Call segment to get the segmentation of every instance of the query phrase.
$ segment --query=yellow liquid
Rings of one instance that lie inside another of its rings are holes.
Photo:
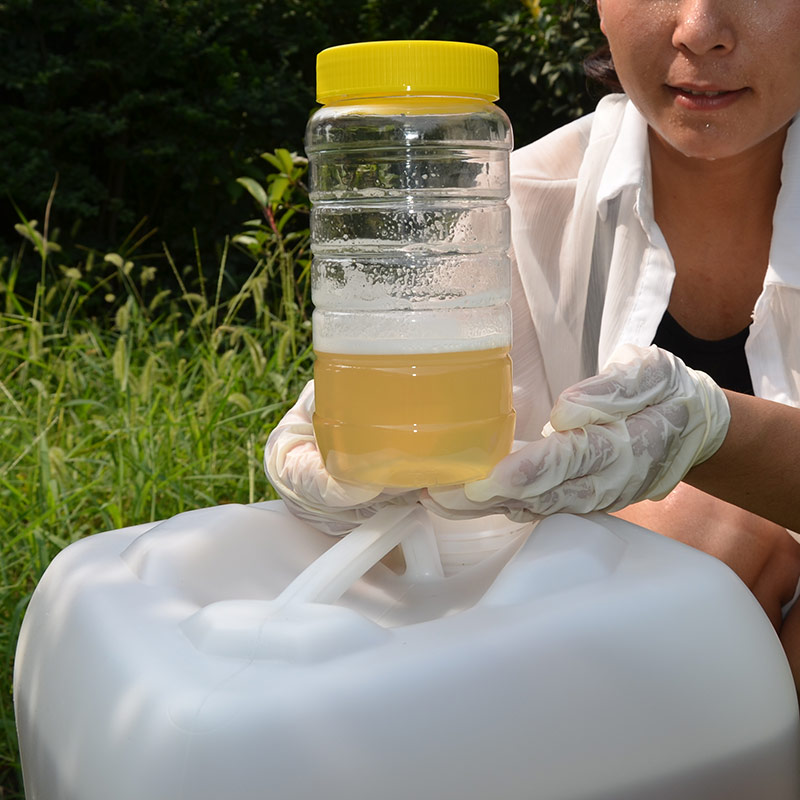
[[[375,355],[346,355],[316,352],[314,433],[329,473],[347,481],[390,487],[420,487],[461,483],[486,477],[496,462],[509,452],[513,438],[515,416],[511,398],[511,361],[507,347],[488,350],[423,354]]]

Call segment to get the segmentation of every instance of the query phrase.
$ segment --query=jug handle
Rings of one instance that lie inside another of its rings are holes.
[[[406,563],[406,577],[417,580],[433,577],[444,577],[435,536],[429,516],[422,505],[416,504],[393,504],[380,509],[375,515],[341,539],[295,578],[274,601],[279,607],[299,603],[334,603],[357,580],[397,545],[401,546]]]

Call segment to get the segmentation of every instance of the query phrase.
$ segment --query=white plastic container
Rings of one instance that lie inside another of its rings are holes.
[[[20,634],[15,673],[15,701],[27,800],[405,800],[412,797],[440,800],[795,800],[800,794],[798,714],[793,683],[780,643],[757,602],[733,573],[718,560],[607,515],[551,517],[532,530],[498,518],[451,524],[414,510],[389,534],[363,528],[340,540],[326,537],[286,514],[279,502],[251,506],[225,506],[189,512],[159,524],[99,534],[71,545],[49,567],[33,597]],[[408,569],[401,573],[396,555],[376,561],[400,540]]]

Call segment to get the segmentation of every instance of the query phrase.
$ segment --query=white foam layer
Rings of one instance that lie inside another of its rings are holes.
[[[511,314],[508,304],[502,303],[490,308],[466,308],[431,311],[395,311],[379,313],[349,313],[315,311],[313,315],[313,337],[314,349],[319,352],[359,354],[398,354],[460,352],[510,347],[512,335]]]
[[[321,338],[314,335],[314,348],[316,352],[364,355],[393,355],[476,351],[511,347],[510,337],[497,336],[489,336],[465,340],[461,339],[440,340],[424,339],[417,340],[383,339],[369,340],[351,339]]]

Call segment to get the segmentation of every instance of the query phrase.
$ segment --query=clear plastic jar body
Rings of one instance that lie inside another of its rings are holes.
[[[328,469],[336,477],[361,483],[405,487],[456,483],[483,478],[512,445],[514,421],[511,397],[510,265],[509,165],[512,138],[509,120],[495,104],[476,98],[417,96],[342,102],[325,106],[311,117],[305,138],[311,173],[312,288],[316,394],[315,433]]]

